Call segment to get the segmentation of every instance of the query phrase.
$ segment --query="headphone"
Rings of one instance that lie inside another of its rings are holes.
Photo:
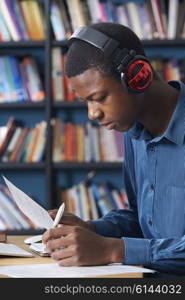
[[[106,56],[111,58],[115,67],[117,71],[120,75],[122,84],[127,91],[135,93],[140,93],[144,92],[151,84],[154,76],[154,72],[152,67],[150,63],[146,57],[140,55],[136,55],[136,51],[131,49],[123,48],[123,49],[119,47],[119,42],[96,30],[92,28],[83,26],[80,27],[73,33],[68,42],[70,46],[75,40],[81,40],[86,42],[94,46],[102,51]]]

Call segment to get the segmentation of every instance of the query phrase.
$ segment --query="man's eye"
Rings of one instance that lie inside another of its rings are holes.
[[[98,102],[102,102],[106,99],[107,95],[105,95],[101,97],[96,100]]]

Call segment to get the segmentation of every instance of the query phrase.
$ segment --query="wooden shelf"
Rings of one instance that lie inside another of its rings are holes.
[[[81,163],[77,162],[62,162],[60,163],[54,163],[54,168],[59,170],[66,169],[73,169],[71,170],[77,169],[75,170],[81,169],[79,170],[88,169],[93,169],[93,170],[97,169],[101,170],[110,169],[121,169],[122,167],[122,162],[94,162],[89,163],[85,162]]]
[[[46,102],[45,101],[37,102],[30,102],[27,101],[23,102],[8,102],[0,103],[0,109],[18,109],[16,108],[23,109],[31,109],[29,108],[33,109],[44,108],[46,104]]]
[[[70,102],[68,101],[62,101],[60,102],[53,102],[53,107],[57,109],[58,108],[70,108],[68,109],[72,108],[70,109],[79,108],[87,108],[87,104],[85,103],[84,103],[77,101]]]
[[[144,45],[145,46],[169,46],[175,47],[180,46],[185,46],[185,39],[182,39],[179,38],[171,40],[165,39],[163,40],[159,39],[147,40],[143,40],[142,42]],[[0,42],[0,48],[7,48],[26,47],[44,47],[46,42],[47,41],[32,41],[28,40],[30,41],[14,41],[4,42]],[[54,41],[54,39],[51,43],[52,46],[64,47],[68,47],[67,44],[67,40],[58,41]]]
[[[34,41],[28,40],[30,41],[12,41],[4,42],[0,42],[0,49],[7,48],[27,47],[31,48],[34,47],[38,48],[39,47],[44,47],[45,45],[45,41]]]
[[[171,39],[173,40],[165,39],[164,40],[158,39],[146,40],[142,40],[143,45],[146,46],[150,46],[152,47],[157,46],[161,47],[161,46],[165,47],[166,45],[167,47],[170,46],[174,47],[181,46],[185,46],[185,39],[182,39],[179,38],[175,39]],[[67,40],[65,41],[54,41],[52,42],[52,46],[64,47],[65,45],[67,48]]]
[[[34,163],[28,163],[12,162],[5,162],[7,163],[0,162],[0,169],[3,170],[13,170],[13,169],[17,170],[21,170],[26,169],[26,170],[35,169],[43,169],[45,168],[45,164],[44,162]]]
[[[143,40],[142,42],[145,47],[177,47],[182,46],[180,47],[185,47],[185,39],[176,39],[172,40],[164,39],[165,40],[158,39],[155,39],[151,40]]]

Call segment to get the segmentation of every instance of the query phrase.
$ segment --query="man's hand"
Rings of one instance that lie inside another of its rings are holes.
[[[123,241],[119,239],[107,238],[103,237],[88,229],[82,226],[78,226],[60,225],[60,227],[51,229],[45,232],[43,236],[43,241],[46,245],[46,250],[50,253],[52,258],[57,261],[58,264],[62,266],[73,266],[94,265],[98,265],[111,263],[116,262],[123,262],[124,258],[124,246]]]
[[[59,223],[62,224],[74,226],[80,226],[89,229],[93,231],[95,231],[95,229],[94,225],[84,221],[75,215],[71,213],[64,213]],[[56,209],[52,210],[49,210],[48,212],[52,219],[54,220],[58,210]]]

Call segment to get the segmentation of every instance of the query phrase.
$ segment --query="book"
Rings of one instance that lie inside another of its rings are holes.
[[[7,63],[9,66],[12,77],[12,90],[13,100],[18,101],[20,102],[25,101],[25,95],[23,87],[23,84],[19,67],[19,63],[17,58],[15,57],[16,56],[10,55],[6,57],[7,61]]]
[[[106,202],[105,194],[103,192],[102,188],[98,186],[94,181],[91,185],[91,189],[95,199],[97,207],[99,208],[100,216],[103,216],[108,213],[110,209],[109,205],[107,205],[107,200]]]
[[[40,76],[39,72],[38,67],[35,60],[31,57],[25,57],[22,61],[22,66],[24,66],[26,74],[27,79],[27,83],[31,99],[31,101],[35,102],[39,101],[43,101],[45,96],[45,92],[43,86]]]
[[[40,2],[36,0],[27,0],[27,5],[29,13],[29,17],[32,24],[32,28],[31,30],[32,36],[34,40],[44,40],[45,38],[45,20],[43,11],[42,6]]]
[[[129,27],[129,24],[127,16],[125,9],[125,6],[124,5],[120,5],[116,7],[117,17],[117,21],[118,23],[123,25]]]
[[[101,21],[101,12],[99,6],[99,0],[87,0],[87,3],[91,18],[91,22],[94,23],[102,22]]]
[[[157,39],[159,38],[159,34],[157,29],[155,20],[152,7],[151,5],[151,1],[146,1],[145,3],[144,1],[144,5],[143,3],[145,9],[146,9],[147,14],[150,21],[151,26],[152,30],[152,37],[153,39]]]
[[[4,162],[8,162],[12,152],[13,152],[13,151],[18,140],[20,135],[21,135],[22,128],[20,127],[16,127],[13,134],[11,139],[5,151],[2,156],[1,160]]]
[[[97,207],[95,199],[93,193],[91,189],[91,185],[87,185],[87,190],[89,199],[89,203],[91,208],[90,214],[91,212],[91,219],[95,220],[99,218],[98,208]]]
[[[7,127],[6,136],[5,134],[4,139],[1,143],[0,148],[0,157],[1,157],[5,150],[8,145],[9,142],[14,132],[15,128],[15,119],[14,117],[10,117],[8,120],[6,127]]]
[[[138,15],[138,10],[137,6],[135,2],[128,2],[124,4],[127,8],[128,12],[131,22],[131,28],[136,34],[140,39],[143,39],[143,35],[142,28],[140,21],[139,14]]]
[[[86,221],[90,219],[91,217],[91,208],[89,202],[89,198],[87,189],[85,184],[83,182],[79,184],[78,187],[80,195],[80,199],[82,207],[83,215],[83,220]]]
[[[7,25],[2,13],[1,12],[0,10],[0,40],[3,41],[9,41],[11,40],[11,36],[8,29]]]
[[[159,38],[162,39],[166,38],[165,37],[165,34],[164,29],[162,17],[160,9],[159,1],[157,0],[151,0],[151,4],[153,12],[155,24],[159,34]]]
[[[35,40],[41,40],[45,38],[44,27],[44,18],[40,4],[38,1],[24,0],[20,0],[19,3],[22,15],[23,15],[24,21],[26,25],[30,39]]]
[[[22,31],[22,27],[20,25],[20,18],[19,20],[20,14],[17,15],[16,12],[15,7],[16,9],[16,1],[9,0],[5,0],[7,8],[9,12],[14,25],[19,37],[19,40],[24,40],[25,38],[24,31]]]
[[[2,13],[7,25],[9,31],[11,36],[14,41],[18,41],[22,38],[21,37],[20,33],[17,27],[17,25],[15,21],[15,17],[13,13],[13,12],[8,4],[12,5],[10,4],[12,3],[7,0],[1,0],[0,3],[0,7],[1,13]]]
[[[74,129],[75,129],[74,135],[72,135],[76,137],[74,138],[73,139],[74,145],[73,149],[76,149],[76,161],[80,162],[84,161],[84,145],[83,140],[84,142],[83,133],[83,129],[82,125],[80,125],[76,124]]]
[[[52,56],[52,84],[53,100],[56,101],[64,101],[65,96],[64,89],[64,77],[62,61],[62,56],[61,49],[58,47],[53,47],[52,50],[51,54]]]
[[[179,1],[178,14],[177,24],[176,33],[176,37],[181,38],[183,38],[182,34],[183,32],[183,26],[185,26],[185,0],[181,0]]]
[[[163,26],[165,37],[166,39],[167,37],[167,25],[168,27],[167,23],[168,23],[167,17],[168,13],[167,2],[163,0],[164,1],[158,1],[158,3],[161,15]]]
[[[168,23],[167,38],[170,39],[175,39],[176,35],[177,25],[178,14],[178,10],[179,0],[169,0],[168,17]]]
[[[29,129],[27,128],[23,128],[21,132],[21,134],[20,134],[13,151],[12,152],[9,158],[9,161],[19,161],[21,153],[21,149],[23,148],[24,142],[26,138],[27,133],[28,135],[28,131]]]
[[[8,73],[11,71],[9,70],[7,70],[6,55],[2,55],[4,56],[0,56],[0,66],[1,70],[0,75],[0,86],[1,90],[0,92],[1,98],[1,102],[11,102],[13,101],[12,92],[12,88],[10,80],[12,75]],[[9,77],[10,75],[10,79]]]
[[[42,160],[44,153],[46,142],[46,131],[47,125],[46,121],[41,121],[39,125],[39,133],[36,145],[35,146],[31,160],[33,162],[40,162]]]
[[[32,101],[31,96],[31,91],[29,86],[30,86],[28,75],[25,64],[24,63],[24,58],[22,63],[22,61],[20,61],[19,66],[19,68],[20,72],[23,85],[24,92],[25,96],[25,101]]]
[[[61,132],[62,124],[62,120],[60,118],[56,118],[52,120],[53,134],[53,143],[52,148],[53,146],[53,153],[52,151],[53,157],[53,161],[56,162],[60,162],[62,160],[61,153],[61,145],[62,139],[61,141],[62,131]]]
[[[13,6],[16,17],[16,18],[18,21],[20,28],[21,33],[22,31],[23,39],[25,40],[29,40],[29,34],[25,24],[23,16],[21,12],[20,4],[18,3],[21,1],[17,0],[13,0],[15,1],[11,1]]]
[[[66,0],[67,5],[70,16],[73,31],[74,31],[80,26],[86,26],[86,18],[84,14],[83,7],[83,5],[81,1],[80,0],[76,0],[70,1],[72,0]]]
[[[60,9],[59,4],[56,0],[52,0],[51,3],[51,15],[50,15],[52,27],[53,28],[54,36],[56,40],[64,40],[65,38],[65,30],[64,23],[62,17],[62,11]]]
[[[72,28],[72,26],[69,13],[66,1],[64,1],[56,0],[56,1],[58,4],[61,14],[62,20],[64,25],[65,31],[65,38],[69,39],[73,31]],[[83,2],[83,8],[84,6],[85,2],[84,4]]]

